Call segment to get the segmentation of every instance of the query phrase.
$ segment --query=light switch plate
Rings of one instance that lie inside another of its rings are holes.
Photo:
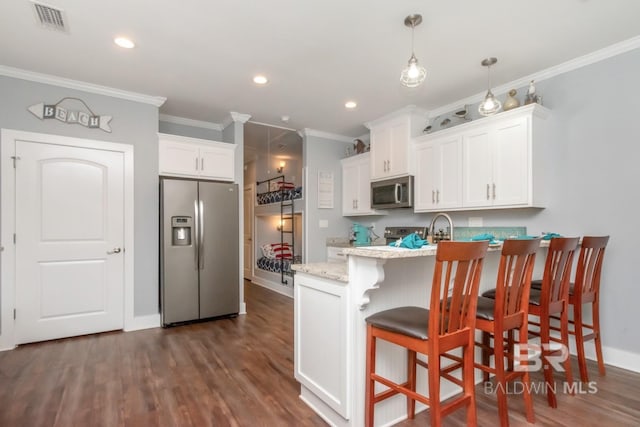
[[[328,228],[328,220],[319,220],[319,228]]]

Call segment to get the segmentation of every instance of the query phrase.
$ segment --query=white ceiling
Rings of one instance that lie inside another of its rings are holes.
[[[220,124],[231,111],[248,114],[257,122],[283,125],[281,115],[291,116],[286,126],[297,129],[308,128],[354,137],[366,132],[362,124],[413,103],[428,110],[486,91],[486,70],[479,63],[485,57],[496,56],[499,62],[492,69],[492,86],[497,86],[639,35],[640,0],[540,0],[532,1],[496,0],[331,0],[315,1],[293,0],[136,0],[83,1],[71,0],[44,0],[46,4],[65,10],[70,32],[61,33],[39,27],[29,0],[0,1],[0,60],[4,65],[166,98],[161,113]],[[402,23],[411,12],[423,14],[423,23],[415,29],[415,54],[427,70],[427,81],[419,89],[405,89],[399,83],[399,74],[410,55],[411,30]],[[138,44],[134,50],[122,50],[111,42],[115,35],[128,35]],[[256,87],[250,79],[259,72],[270,78],[268,86]],[[356,100],[359,106],[351,112],[344,108],[345,100]]]

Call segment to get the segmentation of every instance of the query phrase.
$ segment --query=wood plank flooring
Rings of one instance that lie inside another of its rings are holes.
[[[298,398],[299,386],[293,377],[293,304],[291,299],[251,284],[245,284],[248,315],[234,318],[164,329],[155,329],[127,333],[115,332],[21,346],[15,350],[0,353],[0,427],[79,426],[326,426],[324,422]],[[558,409],[548,408],[544,394],[533,396],[537,426],[607,426],[640,425],[640,375],[608,366],[606,378],[598,376],[596,365],[590,365],[590,374],[597,385],[597,393],[571,396],[560,393]],[[495,397],[480,385],[477,389],[479,426],[498,426]],[[527,426],[521,397],[515,396],[509,400],[511,426]],[[445,419],[445,426],[465,426],[464,411],[458,411]],[[404,421],[400,426],[429,426],[428,412],[421,412],[414,421]]]

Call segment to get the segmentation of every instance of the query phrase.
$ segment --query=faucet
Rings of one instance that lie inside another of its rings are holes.
[[[437,241],[441,240],[453,240],[453,233],[454,229],[452,219],[448,214],[444,213],[437,213],[433,218],[429,227],[428,235],[432,236],[433,243],[437,243]],[[434,232],[435,221],[440,217],[444,217],[448,221],[449,225],[449,235],[448,239],[443,235],[442,235],[436,240]]]

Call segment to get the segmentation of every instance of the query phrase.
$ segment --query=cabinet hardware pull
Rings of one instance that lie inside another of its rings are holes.
[[[496,196],[496,186],[494,182],[493,184],[493,200],[495,200]]]
[[[490,198],[490,186],[488,183],[486,186],[486,199],[489,200]]]
[[[432,203],[435,204],[435,192],[436,191],[432,190]]]
[[[204,170],[204,158],[201,158],[201,170]]]
[[[439,190],[436,190],[436,202],[439,203]]]
[[[196,158],[195,161],[195,169],[197,172],[198,168],[198,158]]]
[[[117,254],[121,252],[122,251],[121,248],[117,247],[117,248],[112,249],[114,250],[108,251],[106,252],[108,255]]]

